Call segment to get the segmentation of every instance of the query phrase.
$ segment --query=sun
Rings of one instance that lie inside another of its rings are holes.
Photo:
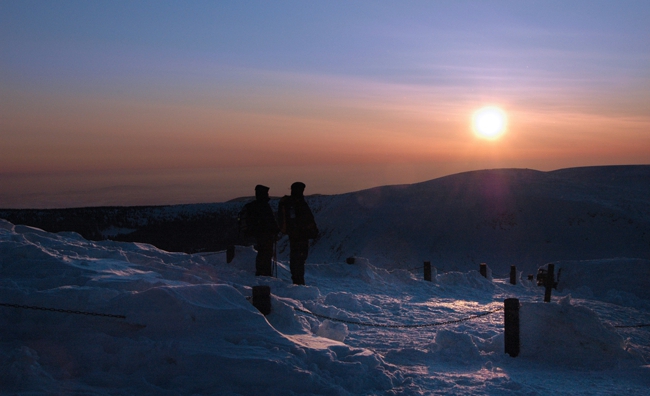
[[[505,112],[500,108],[492,106],[484,107],[476,111],[473,115],[472,122],[474,133],[479,137],[484,139],[493,140],[498,139],[506,131],[507,123],[507,117]]]

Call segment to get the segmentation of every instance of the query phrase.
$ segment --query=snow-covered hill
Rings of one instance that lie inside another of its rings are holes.
[[[372,258],[375,264],[387,268],[408,268],[424,261],[431,261],[435,267],[447,270],[468,270],[478,268],[480,263],[487,263],[497,272],[505,276],[512,265],[530,273],[543,264],[554,261],[633,257],[650,259],[650,166],[576,168],[549,172],[520,169],[504,169],[467,172],[412,185],[388,186],[342,195],[314,199],[312,205],[316,208],[318,225],[324,236],[313,246],[311,259],[318,261],[338,261],[347,256],[359,255]]]
[[[495,273],[505,276],[512,265],[527,273],[534,273],[538,266],[554,261],[616,258],[623,257],[650,259],[650,165],[573,168],[547,172],[524,169],[501,169],[466,172],[412,185],[388,186],[333,196],[312,196],[308,198],[321,232],[321,237],[314,242],[308,262],[318,263],[339,262],[350,256],[370,257],[374,265],[384,268],[411,268],[430,260],[437,269],[469,271],[478,268],[480,263],[488,263]],[[51,231],[75,231],[92,240],[109,239],[150,243],[169,251],[195,252],[220,250],[233,243],[244,244],[237,237],[236,215],[246,200],[236,200],[228,203],[153,207],[94,208],[50,210],[0,210],[0,217],[18,224],[26,224]],[[279,243],[280,258],[286,259],[288,252],[286,239]]]
[[[527,273],[533,273],[539,265],[560,260],[578,260],[626,257],[650,259],[650,165],[572,168],[546,172],[523,169],[499,169],[462,173],[411,185],[387,186],[339,195],[309,197],[322,236],[313,243],[309,261],[314,262],[331,262],[354,256],[370,257],[375,265],[384,268],[412,268],[427,260],[440,269],[465,271],[477,268],[480,263],[488,263],[495,272],[505,276],[512,265]],[[0,217],[18,224],[26,224],[53,232],[75,231],[92,240],[107,239],[149,243],[166,250],[190,253],[225,249],[230,244],[246,244],[237,235],[236,215],[246,200],[235,200],[227,203],[151,207],[91,208],[51,210],[0,210]],[[280,257],[284,259],[289,254],[285,240],[279,244]]]
[[[323,263],[311,260],[306,272],[307,287],[289,283],[286,262],[279,262],[279,278],[253,277],[255,252],[249,247],[238,247],[234,262],[226,263],[224,252],[191,254],[165,252],[145,244],[109,241],[91,242],[74,233],[53,233],[0,220],[0,393],[4,395],[65,394],[106,395],[445,395],[647,394],[650,383],[650,335],[648,327],[613,327],[650,323],[650,302],[645,281],[650,276],[649,260],[627,259],[556,263],[565,273],[551,303],[541,303],[543,290],[523,278],[514,286],[499,278],[485,279],[477,271],[434,273],[432,282],[423,281],[419,271],[381,269],[365,258],[358,258],[352,266],[343,262]],[[521,355],[515,358],[504,354],[502,302],[508,297],[521,300]],[[251,287],[264,284],[271,287],[272,312],[266,318],[250,303]]]

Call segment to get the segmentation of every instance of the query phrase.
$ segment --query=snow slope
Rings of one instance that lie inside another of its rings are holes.
[[[434,272],[433,282],[423,282],[419,269],[390,271],[374,266],[372,258],[358,258],[352,266],[342,262],[308,264],[305,287],[290,285],[286,263],[279,263],[279,278],[253,277],[255,251],[248,247],[238,247],[234,262],[226,264],[224,252],[196,254],[169,253],[145,244],[106,241],[90,242],[73,233],[54,234],[0,220],[0,376],[1,395],[51,394],[120,395],[415,395],[443,394],[538,395],[553,394],[648,394],[650,342],[648,327],[616,328],[612,325],[650,323],[650,303],[644,283],[633,280],[649,274],[649,260],[619,260],[564,263],[567,276],[550,304],[541,303],[543,290],[523,279],[513,286],[500,279],[485,279],[476,272]],[[512,296],[521,300],[521,355],[515,359],[503,353],[503,300]],[[249,302],[252,285],[271,286],[273,312],[265,318]],[[635,269],[634,273],[615,271],[618,264]],[[616,273],[608,285],[594,281]],[[33,309],[56,308],[67,312]]]
[[[558,260],[578,260],[629,257],[650,259],[650,166],[609,166],[566,169],[552,172],[543,172],[525,169],[501,169],[466,172],[411,185],[388,186],[335,196],[314,198],[309,203],[315,208],[318,225],[323,235],[313,246],[311,258],[321,262],[335,262],[350,256],[372,257],[374,265],[386,268],[409,268],[428,260],[441,269],[466,271],[476,269],[481,262],[488,263],[496,273],[505,276],[512,265],[531,274],[541,265]]]

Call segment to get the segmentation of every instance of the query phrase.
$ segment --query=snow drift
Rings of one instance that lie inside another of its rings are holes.
[[[565,289],[561,303],[541,304],[541,290],[523,280],[517,286],[481,277],[476,271],[438,273],[431,282],[424,282],[417,271],[390,271],[372,266],[372,259],[357,258],[355,265],[341,263],[307,265],[307,286],[290,285],[285,264],[279,263],[279,278],[254,277],[254,250],[238,246],[235,260],[228,265],[222,252],[189,255],[162,251],[144,243],[90,242],[73,233],[54,234],[0,220],[0,381],[2,394],[157,394],[295,395],[458,394],[580,393],[587,389],[643,391],[648,384],[643,366],[650,355],[643,329],[616,330],[611,324],[629,317],[650,322],[650,313],[641,306],[612,309],[608,301],[571,299]],[[470,318],[502,307],[503,299],[515,296],[522,300],[522,357],[514,359],[504,354],[502,312]],[[273,312],[265,317],[250,304],[251,287],[259,283],[271,286]],[[563,369],[556,384],[545,383],[537,373]],[[643,291],[628,288],[626,292],[645,302]],[[556,345],[540,350],[538,345]]]

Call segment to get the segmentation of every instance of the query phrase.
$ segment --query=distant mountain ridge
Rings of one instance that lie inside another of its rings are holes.
[[[350,254],[372,257],[374,261],[388,267],[412,266],[427,259],[442,270],[478,268],[479,263],[485,262],[498,272],[506,273],[510,265],[529,270],[545,263],[560,260],[595,259],[618,257],[649,258],[650,252],[650,166],[615,166],[611,167],[577,168],[546,172],[524,169],[501,169],[466,172],[411,185],[380,187],[335,197],[320,210],[318,219],[324,240],[315,245],[312,254],[326,260],[334,254],[335,260]]]
[[[547,172],[525,169],[499,169],[465,172],[410,185],[386,186],[338,195],[308,197],[322,235],[312,244],[308,262],[335,262],[353,256],[369,257],[378,265],[390,268],[413,268],[426,260],[441,270],[460,270],[475,269],[484,261],[496,272],[506,273],[513,264],[525,272],[545,263],[561,260],[583,260],[621,257],[650,259],[650,165],[631,165],[570,168]],[[223,203],[144,207],[109,207],[43,210],[0,210],[0,216],[15,224],[25,224],[53,232],[74,231],[91,240],[109,239],[150,243],[164,250],[189,252],[224,250],[228,244],[245,242],[237,237],[236,215],[246,198]],[[278,243],[279,259],[286,259],[288,248],[286,238]]]

